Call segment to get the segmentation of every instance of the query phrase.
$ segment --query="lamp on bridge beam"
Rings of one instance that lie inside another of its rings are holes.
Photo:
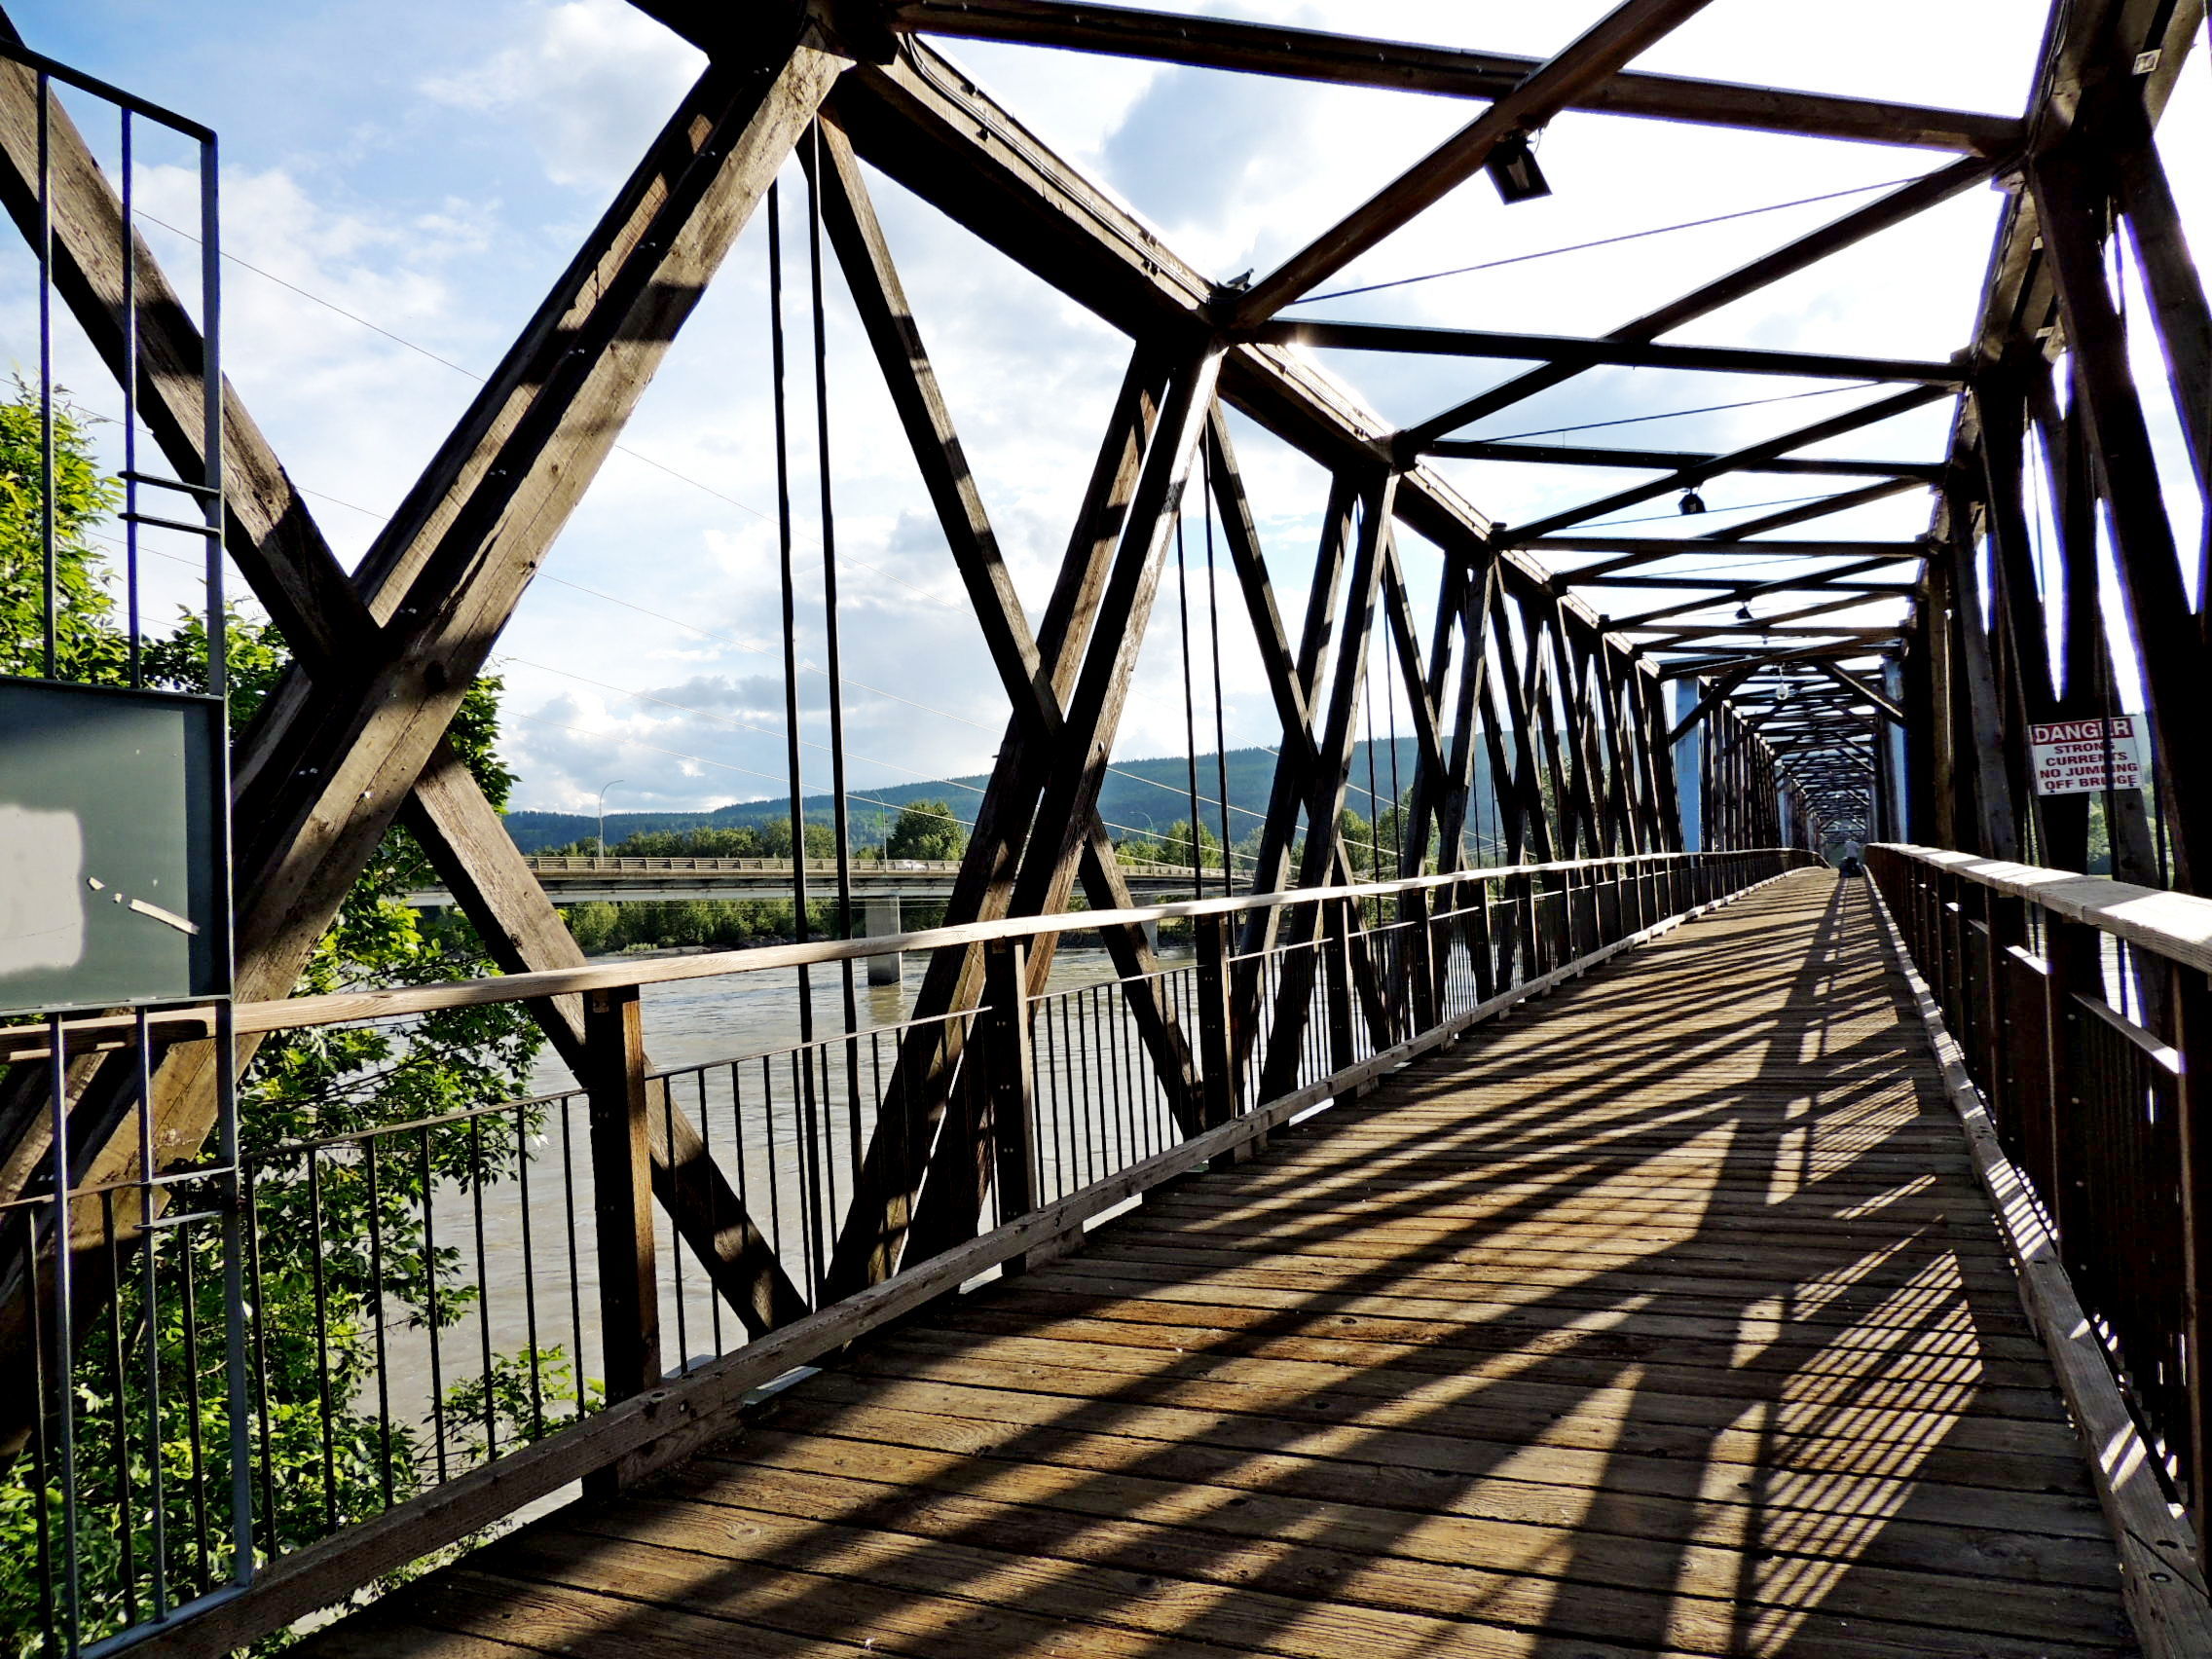
[[[1693,488],[1685,491],[1678,503],[1678,511],[1684,516],[1704,514],[1708,511],[1707,503],[1698,492]]]
[[[1530,131],[1516,130],[1497,142],[1483,165],[1503,203],[1510,204],[1550,196],[1552,190],[1536,162]]]

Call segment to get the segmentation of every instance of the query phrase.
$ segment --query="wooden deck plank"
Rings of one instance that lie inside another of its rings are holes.
[[[877,1404],[878,1392],[864,1390],[849,1404],[814,1395],[778,1403],[774,1432],[865,1468],[882,1452],[922,1451],[949,1459],[979,1488],[989,1474],[968,1466],[977,1459],[1263,1493],[1279,1498],[1386,1506],[1518,1529],[1598,1533],[1584,1495],[1567,1487],[1500,1477],[1464,1483],[1475,1449],[1437,1437],[1381,1436],[1338,1458],[1315,1437],[1284,1437],[1284,1451],[1264,1451],[1195,1433],[1172,1413],[1141,1414],[1096,1429],[1067,1424],[1051,1401],[996,1401],[990,1415],[963,1415],[910,1387],[900,1394],[920,1410]],[[1865,1533],[1861,1562],[1961,1576],[2101,1587],[2111,1578],[2109,1567],[2074,1541],[2096,1532],[2096,1510],[2076,1500],[2050,1499],[2038,1518],[2048,1530],[2004,1530],[1898,1517]],[[1615,1487],[1607,1490],[1604,1535],[1645,1540],[1679,1523],[1675,1498],[1642,1496]],[[1803,1512],[1786,1554],[1817,1549],[1827,1529],[1859,1523]],[[1732,1517],[1720,1534],[1738,1537],[1751,1506],[1729,1494],[1702,1498],[1709,1511]],[[779,1445],[764,1436],[731,1452],[760,1463],[776,1460]],[[1010,1408],[1017,1403],[1044,1406],[1033,1419]]]
[[[2116,1657],[2136,1650],[2121,1610],[2115,1553],[1933,1064],[1878,945],[1862,888],[1809,870],[1764,889],[1570,983],[1274,1141],[1265,1159],[1190,1176],[1090,1235],[1083,1254],[930,1309],[776,1398],[754,1427],[624,1501],[566,1509],[380,1604],[371,1640],[342,1624],[309,1641],[306,1658],[491,1659],[518,1648],[587,1656],[934,1654],[1376,1659],[1379,1653],[1541,1659]]]
[[[1673,1561],[1641,1539],[1589,1539],[1556,1530],[1507,1540],[1495,1528],[1371,1506],[1250,1496],[1219,1489],[1125,1481],[1067,1480],[1024,1463],[1007,1463],[981,1493],[967,1461],[920,1453],[903,1458],[837,1456],[818,1440],[795,1438],[746,1449],[755,1461],[694,1472],[667,1510],[673,1537],[705,1530],[695,1507],[707,1505],[783,1518],[788,1548],[806,1549],[805,1525],[816,1520],[1075,1561],[1099,1561],[1206,1583],[1254,1586],[1295,1596],[1319,1580],[1360,1604],[1415,1611],[1482,1609],[1489,1618],[1521,1625],[1545,1623],[1558,1590],[1545,1566],[1571,1558],[1580,1577],[1568,1629],[1600,1640],[1665,1622],[1682,1646],[1724,1655],[1733,1638],[1732,1604],[1788,1606],[1788,1578],[1808,1564],[1750,1560],[1740,1551],[1692,1546]],[[2109,1649],[2120,1634],[2109,1611],[2064,1587],[1955,1579],[1928,1572],[1865,1569],[1800,1630],[1832,1652],[1920,1645],[1932,1652],[1984,1652],[1981,1636],[1945,1631],[1960,1600],[1988,1601],[2028,1642]],[[1680,1596],[1683,1606],[1652,1608],[1651,1596]]]

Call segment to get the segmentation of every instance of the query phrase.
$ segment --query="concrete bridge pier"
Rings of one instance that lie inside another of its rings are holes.
[[[892,936],[902,932],[901,899],[898,894],[872,895],[865,897],[863,907],[863,936],[870,938]],[[897,951],[866,958],[866,983],[870,986],[901,984],[903,977],[903,954]]]

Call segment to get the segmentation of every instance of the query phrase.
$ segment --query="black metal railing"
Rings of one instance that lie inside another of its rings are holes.
[[[2200,1357],[2212,1336],[2212,1098],[2202,1075],[2212,1064],[2212,901],[1953,853],[1890,845],[1868,847],[1866,864],[1986,1102],[1994,1132],[2018,1170],[2170,1490],[2202,1532],[2212,1479],[2212,1388]]]
[[[0,1480],[0,1511],[26,1518],[6,1621],[18,1651],[64,1653],[131,1640],[244,1641],[472,1534],[580,1478],[614,1483],[673,1453],[669,1412],[704,1434],[752,1387],[977,1274],[1017,1271],[1042,1246],[1207,1158],[1230,1157],[1473,1021],[1587,966],[1657,925],[1810,861],[1800,852],[1765,849],[1495,869],[1387,884],[940,929],[892,940],[898,949],[981,952],[975,1006],[708,1062],[657,1068],[645,1055],[653,987],[743,986],[861,958],[886,940],[841,940],[238,1008],[232,1042],[276,1033],[365,1057],[358,1076],[385,1079],[451,1033],[426,1022],[471,1008],[581,996],[580,1088],[471,1102],[395,1122],[368,1121],[375,1093],[292,1094],[244,1079],[238,1168],[163,1156],[144,1093],[134,1101],[150,1181],[130,1171],[0,1210],[34,1262],[66,1215],[81,1285],[103,1285],[72,1355],[45,1341],[40,1435]],[[25,1064],[123,1046],[151,1077],[165,1054],[214,1044],[216,1012],[180,1010],[126,1022],[94,1017],[0,1032],[0,1059]],[[1161,929],[1164,956],[1144,976],[1030,973],[1061,935],[1124,923]],[[885,1270],[840,1285],[840,1246],[873,1226],[890,1228]]]

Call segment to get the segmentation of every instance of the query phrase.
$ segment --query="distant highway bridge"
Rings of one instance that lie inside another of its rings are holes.
[[[793,862],[787,859],[717,857],[608,857],[535,854],[524,861],[548,896],[560,903],[692,901],[790,895],[794,877]],[[949,895],[960,867],[958,861],[855,859],[851,865],[853,890],[876,907],[889,902],[894,919],[900,899],[940,901]],[[1120,866],[1132,895],[1156,903],[1190,895],[1195,876],[1190,866],[1125,861]],[[832,897],[838,868],[832,859],[810,859],[804,864],[811,898]],[[456,903],[448,890],[432,886],[406,893],[405,903],[420,907],[444,907]],[[1207,897],[1221,895],[1223,873],[1218,866],[1199,871]]]
[[[795,871],[790,859],[695,857],[608,857],[535,854],[524,860],[548,897],[558,903],[722,901],[752,897],[789,897]],[[903,901],[941,902],[950,896],[960,866],[958,861],[855,859],[850,866],[862,938],[887,937],[903,932]],[[1164,903],[1192,896],[1195,874],[1189,866],[1124,861],[1120,866],[1133,900],[1140,903]],[[837,866],[832,859],[806,860],[810,901],[835,897]],[[898,984],[903,975],[903,957],[894,952],[867,960],[867,977],[870,984]],[[407,893],[403,902],[421,908],[441,908],[456,903],[447,888],[427,887]],[[1218,866],[1198,871],[1206,897],[1221,897],[1223,873]],[[1147,924],[1146,933],[1157,943],[1157,925]]]

